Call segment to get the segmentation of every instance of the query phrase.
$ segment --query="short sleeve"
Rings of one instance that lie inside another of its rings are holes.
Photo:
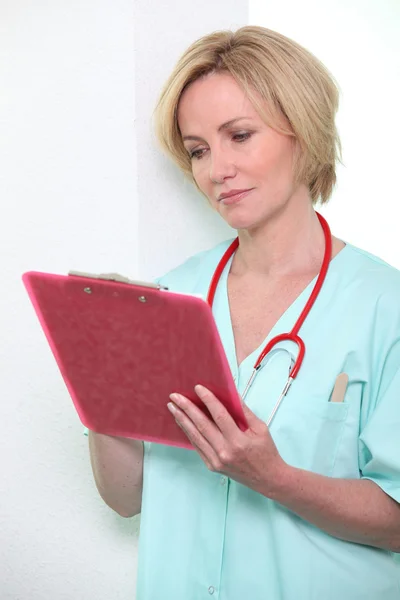
[[[380,386],[380,390],[375,407],[360,434],[360,468],[362,477],[374,481],[387,494],[400,503],[400,340],[396,341],[386,359]]]

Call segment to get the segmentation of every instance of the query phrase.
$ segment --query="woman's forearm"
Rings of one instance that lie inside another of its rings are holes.
[[[124,517],[130,517],[140,513],[141,508],[143,473],[143,443],[139,441],[100,434],[89,431],[89,446],[92,470],[97,488],[101,496],[108,506]]]
[[[376,484],[369,480],[335,479],[292,467],[286,465],[272,494],[269,486],[266,495],[289,509],[304,519],[333,536],[349,541],[381,548],[395,552],[400,552],[400,505],[390,497]]]

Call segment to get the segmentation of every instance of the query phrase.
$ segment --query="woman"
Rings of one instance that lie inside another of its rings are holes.
[[[293,348],[287,343],[269,357],[250,388],[244,404],[249,429],[242,433],[210,390],[195,388],[212,416],[208,418],[186,398],[172,393],[169,405],[172,415],[194,445],[196,452],[154,444],[143,444],[90,433],[91,456],[97,485],[106,502],[125,517],[142,512],[139,557],[138,600],[193,600],[213,596],[225,600],[329,600],[392,600],[400,598],[400,565],[393,557],[400,549],[400,273],[377,258],[334,237],[328,272],[319,296],[300,330],[307,349],[299,374],[268,428],[266,424],[287,378]],[[338,101],[337,87],[323,65],[305,49],[280,34],[258,27],[244,27],[235,32],[216,32],[197,41],[185,52],[166,84],[156,110],[158,135],[164,148],[191,179],[225,221],[238,232],[239,245],[222,273],[212,308],[237,386],[242,396],[254,364],[269,338],[292,329],[313,289],[327,243],[313,204],[329,200],[336,179],[335,166],[341,148],[334,122]],[[173,290],[206,294],[216,267],[231,240],[192,258],[159,280]],[[333,391],[339,375],[345,384],[338,398]]]

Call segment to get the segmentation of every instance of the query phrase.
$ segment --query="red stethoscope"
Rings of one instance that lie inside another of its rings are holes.
[[[267,422],[268,427],[269,426],[282,401],[287,394],[302,365],[305,353],[305,345],[299,334],[301,328],[319,294],[327,274],[332,253],[332,245],[331,232],[328,223],[318,212],[316,213],[323,230],[325,241],[325,250],[322,265],[318,277],[311,294],[304,308],[292,329],[289,333],[284,333],[276,336],[267,343],[254,365],[252,374],[248,382],[242,395],[242,400],[244,400],[257,374],[262,367],[263,360],[272,350],[276,345],[283,341],[290,341],[297,344],[299,352],[294,364],[290,366],[288,379],[276,404]],[[239,246],[239,240],[237,237],[228,248],[221,259],[214,273],[209,289],[207,297],[207,301],[212,309],[212,306],[218,283],[223,271],[231,257]]]

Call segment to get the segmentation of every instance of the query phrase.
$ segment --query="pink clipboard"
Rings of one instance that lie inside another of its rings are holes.
[[[99,433],[188,448],[193,447],[175,422],[167,407],[170,393],[177,392],[187,396],[207,414],[207,410],[195,393],[194,385],[201,384],[213,391],[227,409],[241,430],[247,430],[247,425],[241,403],[210,307],[202,298],[173,292],[154,284],[124,280],[110,280],[110,276],[88,276],[84,274],[59,275],[29,271],[23,275],[23,281],[81,421],[89,429]]]

